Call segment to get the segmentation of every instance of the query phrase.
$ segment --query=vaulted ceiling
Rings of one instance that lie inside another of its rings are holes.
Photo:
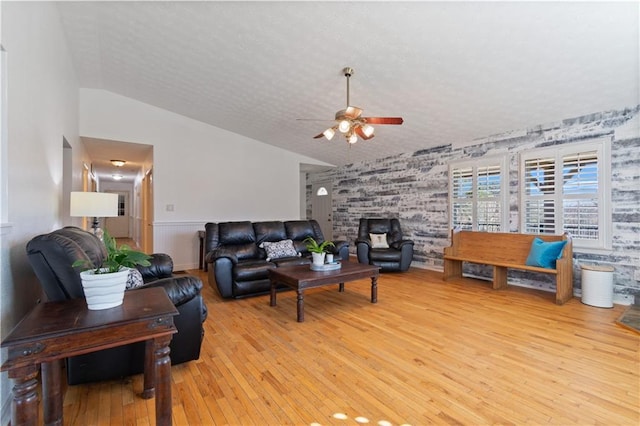
[[[277,2],[107,2],[59,2],[58,7],[81,87],[108,90],[270,144],[336,165],[346,164],[450,143],[461,144],[493,134],[639,103],[639,7],[637,2]],[[366,116],[404,116],[403,126],[376,126],[376,138],[349,146],[341,136],[331,140],[311,138],[331,125],[335,112],[346,105],[346,80],[341,70],[348,65],[356,70],[351,80],[351,104],[363,108]]]

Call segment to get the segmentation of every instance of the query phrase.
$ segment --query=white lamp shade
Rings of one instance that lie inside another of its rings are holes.
[[[343,133],[346,133],[351,128],[351,124],[350,122],[346,120],[342,120],[339,124],[338,127],[339,131]]]
[[[327,138],[325,139],[331,140],[335,134],[335,130],[333,128],[329,128],[323,132],[323,135]]]
[[[114,217],[118,216],[118,194],[112,193],[88,192],[71,192],[70,203],[70,216],[75,217]]]

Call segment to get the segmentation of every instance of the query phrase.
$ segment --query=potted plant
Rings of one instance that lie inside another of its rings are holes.
[[[331,246],[335,247],[334,243],[330,241],[325,241],[319,245],[314,238],[308,237],[303,241],[306,245],[307,250],[312,253],[312,261],[314,265],[324,265],[325,256],[327,251],[327,247]]]
[[[149,266],[151,257],[141,252],[133,250],[126,244],[118,247],[115,239],[105,229],[103,239],[107,254],[100,265],[95,265],[86,259],[78,260],[71,266],[82,268],[80,275],[89,310],[107,309],[122,304],[127,281],[131,269],[137,265]]]

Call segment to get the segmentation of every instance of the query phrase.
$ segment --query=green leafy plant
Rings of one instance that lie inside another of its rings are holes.
[[[313,237],[307,237],[303,242],[305,243],[308,251],[314,253],[320,253],[327,252],[327,247],[331,246],[335,247],[334,243],[330,241],[325,241],[319,245]]]
[[[137,265],[144,266],[151,266],[150,260],[151,256],[141,252],[133,250],[130,246],[124,244],[117,248],[116,240],[104,229],[103,241],[107,252],[107,256],[100,265],[93,265],[91,261],[84,259],[78,260],[73,263],[71,267],[80,267],[84,270],[93,269],[95,274],[101,274],[114,273],[120,271],[121,267],[133,268]]]

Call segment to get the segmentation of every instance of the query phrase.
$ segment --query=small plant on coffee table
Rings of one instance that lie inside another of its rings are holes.
[[[336,247],[332,241],[325,241],[319,245],[314,238],[308,237],[303,241],[306,245],[307,250],[312,253],[323,253],[327,252],[327,247],[331,246]]]

